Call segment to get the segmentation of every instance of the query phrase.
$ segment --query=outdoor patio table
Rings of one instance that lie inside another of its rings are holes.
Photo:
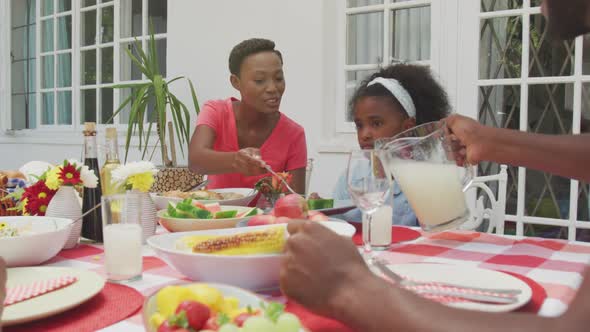
[[[378,254],[392,264],[421,262],[453,264],[499,270],[520,274],[533,280],[543,287],[547,295],[538,313],[539,315],[550,316],[558,315],[564,311],[571,302],[581,282],[583,272],[590,262],[590,245],[582,243],[548,239],[532,238],[520,238],[473,232],[458,232],[452,231],[421,237],[415,240],[394,245],[390,251],[382,252]],[[144,251],[145,262],[142,280],[127,284],[145,296],[149,295],[166,285],[191,282],[157,258],[152,250],[146,247]],[[98,245],[81,245],[74,249],[65,250],[44,265],[80,268],[95,271],[104,276],[102,247]],[[144,331],[141,312],[139,311],[130,317],[100,331],[123,331],[127,332]],[[277,293],[261,295],[276,301],[286,301],[284,297]]]

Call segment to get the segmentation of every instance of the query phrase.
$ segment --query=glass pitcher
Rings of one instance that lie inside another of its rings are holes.
[[[473,178],[473,173],[471,167],[458,166],[456,162],[456,153],[458,145],[450,139],[446,125],[444,121],[427,123],[405,131],[394,137],[376,140],[375,146],[389,179],[397,182],[417,216],[421,228],[428,232],[435,232],[455,228],[469,219],[469,211],[464,193]]]

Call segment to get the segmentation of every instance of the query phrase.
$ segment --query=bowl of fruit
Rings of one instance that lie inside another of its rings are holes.
[[[239,288],[222,284],[215,284],[195,283],[193,284],[166,286],[147,298],[142,309],[142,313],[145,327],[147,332],[184,332],[188,331],[251,332],[305,332],[298,317],[291,313],[285,312],[283,304],[266,301],[257,295]]]
[[[159,257],[176,270],[190,279],[196,281],[224,283],[252,290],[260,290],[278,287],[280,266],[288,233],[285,224],[273,224],[260,226],[207,230],[190,232],[168,233],[152,236],[147,241]],[[325,221],[320,224],[341,235],[351,237],[355,232],[354,227],[346,223]]]
[[[241,221],[262,213],[261,209],[239,206],[223,206],[218,203],[203,204],[190,198],[188,198],[176,203],[169,202],[167,209],[158,211],[157,215],[159,219],[160,224],[170,232],[180,232],[202,230],[213,229],[230,228],[234,227]]]

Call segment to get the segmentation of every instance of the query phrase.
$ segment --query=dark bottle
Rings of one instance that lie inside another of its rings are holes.
[[[84,139],[84,149],[85,155],[84,164],[90,168],[100,180],[99,171],[99,167],[97,155],[96,132],[96,124],[93,122],[85,122]],[[101,212],[101,208],[97,208],[83,218],[82,236],[97,242],[103,242],[102,216]],[[83,213],[91,209],[101,202],[101,184],[99,183],[96,188],[84,188],[83,195],[83,202],[82,209]]]

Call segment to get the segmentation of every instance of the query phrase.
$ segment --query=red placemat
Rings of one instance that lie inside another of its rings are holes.
[[[413,229],[407,227],[399,226],[392,226],[392,239],[393,243],[397,243],[414,240],[420,237],[421,233]],[[353,237],[353,242],[357,245],[362,245],[362,224],[358,222],[350,222],[355,227],[357,231]]]
[[[53,331],[65,332],[69,331],[76,332],[94,331],[111,325],[125,319],[135,313],[142,305],[144,300],[144,296],[134,289],[126,286],[109,283],[106,284],[102,291],[97,295],[81,305],[60,314],[36,321],[4,328],[3,332],[17,332],[24,331],[31,332],[38,331],[49,332]]]
[[[351,332],[352,330],[338,321],[314,314],[309,311],[302,306],[292,301],[288,301],[286,307],[286,311],[290,312],[298,316],[304,326],[312,332]],[[547,296],[545,289],[535,281],[527,277],[514,273],[503,271],[499,271],[511,275],[525,282],[532,289],[532,297],[529,303],[516,311],[516,312],[529,313],[538,313]]]

